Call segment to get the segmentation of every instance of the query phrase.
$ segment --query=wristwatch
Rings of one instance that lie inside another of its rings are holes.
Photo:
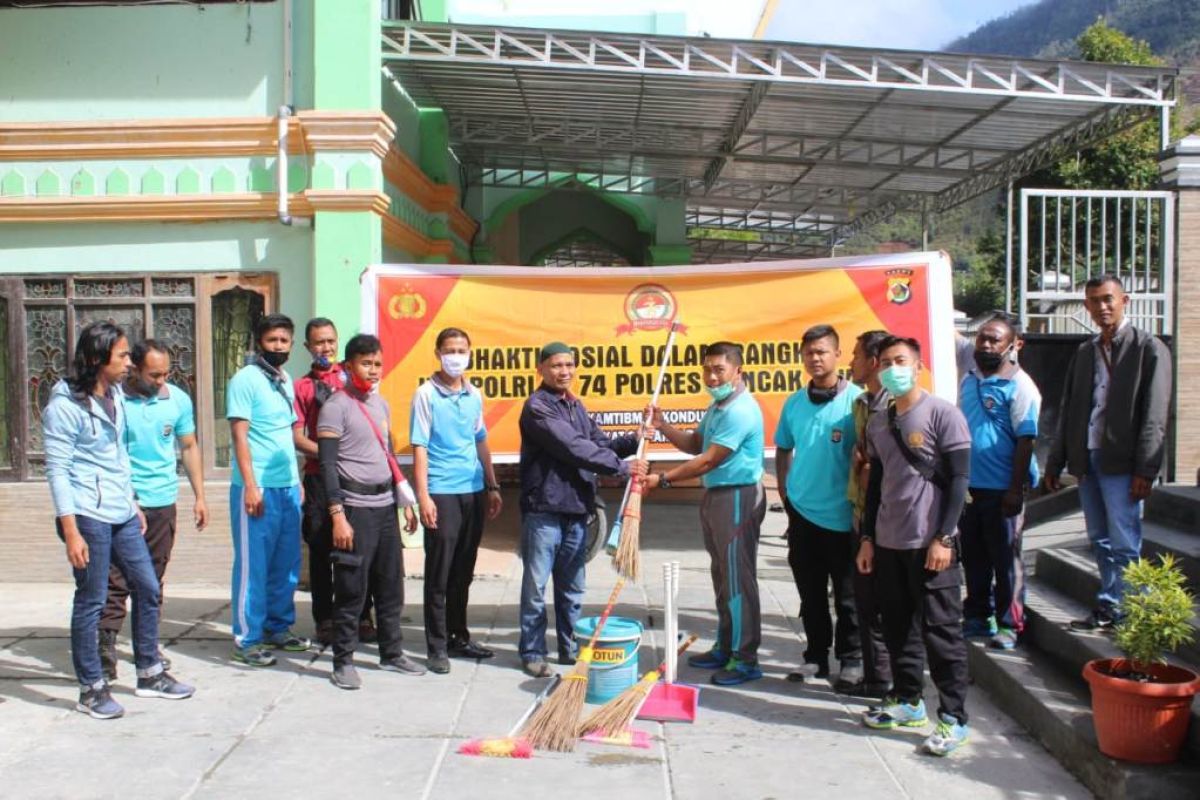
[[[485,487],[488,492],[500,492],[502,487],[498,484],[494,484],[492,485],[488,485]]]
[[[659,484],[658,484],[660,488],[671,488],[671,481],[668,479],[666,471],[658,473],[659,480]]]
[[[948,534],[941,534],[936,537],[938,543],[947,548],[954,548],[958,538],[958,532]]]

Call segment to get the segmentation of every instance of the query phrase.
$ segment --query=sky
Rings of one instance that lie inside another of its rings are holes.
[[[1037,0],[780,0],[764,38],[789,41],[899,49],[936,50],[988,21]],[[686,13],[687,34],[729,38],[750,38],[764,8],[764,0],[564,0],[448,0],[451,17],[466,23],[473,16],[487,17],[489,22],[526,17],[577,17],[575,28],[604,29],[603,16],[640,16],[649,13]]]

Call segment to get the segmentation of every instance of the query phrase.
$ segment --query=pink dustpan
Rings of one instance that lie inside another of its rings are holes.
[[[695,722],[698,706],[699,686],[677,683],[671,684],[661,682],[654,685],[637,715],[639,720]]]

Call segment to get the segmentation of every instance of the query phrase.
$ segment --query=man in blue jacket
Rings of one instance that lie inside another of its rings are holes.
[[[560,342],[553,342],[540,349],[538,371],[543,382],[524,403],[519,422],[522,439],[520,457],[520,506],[522,513],[521,555],[524,565],[520,605],[520,634],[519,651],[525,672],[534,677],[549,677],[553,672],[547,663],[545,593],[547,582],[553,576],[557,642],[560,664],[574,664],[576,649],[573,636],[585,586],[586,520],[595,509],[596,473],[627,478],[633,473],[645,475],[645,461],[632,465],[621,460],[636,452],[638,441],[634,435],[609,439],[588,415],[580,401],[569,392],[577,366],[572,349]]]
[[[76,345],[70,377],[56,385],[42,419],[47,474],[54,504],[59,535],[63,539],[76,582],[71,621],[72,659],[81,688],[76,710],[101,720],[121,717],[125,710],[113,698],[103,674],[99,651],[98,628],[108,589],[110,563],[118,566],[133,596],[133,640],[137,678],[136,696],[182,699],[192,696],[194,689],[174,680],[164,669],[158,653],[159,585],[143,535],[145,524],[132,489],[130,462],[124,447],[125,415],[119,384],[130,367],[129,344],[121,329],[108,322],[96,322],[84,328]]]

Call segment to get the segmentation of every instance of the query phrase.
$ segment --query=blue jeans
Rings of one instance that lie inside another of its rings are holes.
[[[88,546],[89,560],[85,569],[73,569],[76,586],[73,602],[71,621],[72,660],[80,685],[90,687],[104,681],[98,645],[99,620],[107,598],[110,566],[114,564],[123,576],[132,598],[132,636],[138,677],[150,677],[162,671],[158,653],[158,632],[160,601],[160,589],[149,551],[142,534],[140,520],[136,516],[121,524],[110,524],[86,516],[76,515],[77,528]]]
[[[545,593],[548,580],[553,577],[557,643],[560,656],[574,656],[576,649],[573,632],[580,613],[585,583],[586,516],[530,512],[523,515],[520,552],[524,565],[520,604],[520,628],[519,653],[523,661],[545,659],[547,652],[545,636],[547,624]]]
[[[1139,558],[1142,544],[1141,501],[1133,501],[1130,496],[1132,474],[1106,475],[1100,471],[1099,450],[1089,450],[1089,472],[1079,481],[1079,496],[1085,517],[1087,532],[1100,573],[1100,590],[1097,597],[1098,605],[1115,614],[1124,591],[1123,570],[1127,564]]]
[[[231,529],[234,551],[231,587],[232,593],[231,613],[233,634],[238,647],[245,648],[260,644],[265,636],[286,631],[295,623],[294,594],[297,586],[301,564],[300,536],[301,518],[299,486],[261,489],[263,498],[262,514],[254,518],[245,512],[243,485],[230,485]]]

